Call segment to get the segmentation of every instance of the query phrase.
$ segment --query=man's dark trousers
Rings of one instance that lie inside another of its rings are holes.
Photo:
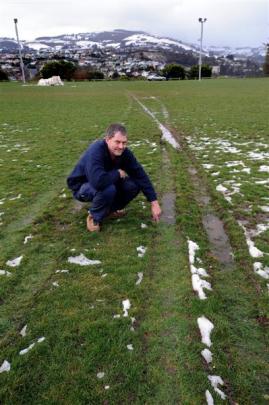
[[[97,223],[99,223],[111,212],[123,209],[127,204],[137,196],[140,190],[138,186],[128,176],[124,179],[120,179],[114,184],[110,185],[106,188],[102,190],[98,191],[89,183],[84,183],[77,192],[74,193],[74,197],[78,200],[84,202],[92,202],[89,212]]]

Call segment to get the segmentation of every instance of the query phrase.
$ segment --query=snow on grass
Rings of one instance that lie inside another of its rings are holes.
[[[19,352],[19,355],[24,355],[28,353],[35,345],[35,341],[34,343],[30,344],[28,347],[24,349]]]
[[[128,317],[128,310],[130,309],[131,305],[130,301],[128,300],[130,299],[127,299],[122,301],[123,309],[123,317]]]
[[[213,355],[211,351],[209,349],[205,348],[205,349],[201,351],[201,354],[203,358],[204,358],[207,363],[208,364],[212,362]]]
[[[268,213],[269,213],[269,206],[260,206],[260,208],[263,212]]]
[[[10,267],[16,267],[20,265],[23,257],[23,255],[18,257],[7,261],[6,264],[7,265]]]
[[[212,396],[209,390],[206,390],[205,396],[206,396],[207,405],[214,405],[214,401]]]
[[[36,343],[36,342],[32,342],[34,343],[30,344],[27,348],[23,349],[19,352],[19,355],[23,355],[27,354],[30,350],[32,350]],[[42,343],[45,339],[45,337],[40,337],[42,338],[38,338],[37,341],[37,343]]]
[[[22,337],[25,337],[26,335],[27,327],[27,323],[21,330],[20,332],[19,332]]]
[[[22,198],[20,197],[23,195],[19,194],[18,196],[10,198],[9,200],[12,201]]]
[[[263,257],[264,253],[256,247],[254,243],[251,239],[251,235],[252,235],[251,231],[248,231],[246,227],[244,226],[243,222],[238,220],[238,223],[243,230],[244,233],[246,238],[246,242],[248,246],[250,256],[254,258]]]
[[[153,120],[158,126],[162,133],[162,139],[163,139],[169,143],[170,143],[173,148],[178,149],[180,148],[180,146],[173,136],[171,132],[162,124],[159,121],[156,117],[154,113],[153,113],[142,103],[135,97],[134,97],[137,102],[143,109],[148,115],[150,115]]]
[[[9,372],[11,368],[11,364],[6,360],[5,359],[0,368],[0,373],[7,372]]]
[[[9,272],[4,270],[0,270],[0,276],[3,275],[4,276],[8,276],[8,277],[12,275],[13,274]]]
[[[34,237],[30,234],[31,235],[26,236],[24,240],[24,244],[25,244]]]
[[[72,256],[68,258],[68,262],[73,264],[77,264],[81,266],[96,265],[102,264],[101,263],[101,261],[97,260],[92,260],[87,258],[84,254],[80,254],[80,255],[72,257]]]
[[[232,201],[230,195],[230,191],[225,187],[221,184],[219,184],[216,188],[217,191],[221,192],[226,200],[230,203],[232,203]]]
[[[198,296],[201,300],[205,300],[207,297],[203,289],[212,290],[211,285],[210,283],[202,279],[201,277],[209,277],[209,276],[205,269],[201,267],[197,268],[195,265],[195,260],[201,262],[201,259],[197,258],[196,260],[196,253],[199,249],[199,248],[198,244],[190,240],[188,240],[189,260],[190,264],[190,268],[192,275],[192,286],[194,291],[197,292]]]
[[[202,341],[206,346],[211,347],[212,343],[210,337],[211,333],[214,328],[214,327],[213,323],[204,316],[197,318],[197,321],[201,335]]]
[[[269,166],[263,165],[261,165],[259,169],[259,172],[265,172],[269,173]]]
[[[221,377],[219,376],[213,375],[209,375],[208,378],[210,382],[216,393],[220,396],[222,400],[225,400],[226,398],[226,396],[223,391],[218,388],[219,385],[224,385],[224,383]]]
[[[65,269],[61,270],[56,270],[55,273],[69,273],[69,270]]]
[[[137,273],[138,279],[135,284],[138,285],[142,282],[143,278],[143,272],[139,272]]]
[[[138,253],[138,257],[143,257],[145,255],[147,248],[141,245],[142,246],[137,247],[136,249]]]
[[[197,292],[198,296],[201,300],[203,300],[207,299],[207,297],[203,289],[212,290],[211,285],[210,283],[200,278],[201,277],[197,274],[193,274],[192,277],[192,286],[194,291]]]
[[[254,262],[253,267],[255,273],[262,277],[266,279],[269,279],[269,267],[265,266],[264,268],[263,265],[261,262]]]
[[[59,283],[55,281],[56,282],[52,282],[52,285],[57,288],[60,287]]]

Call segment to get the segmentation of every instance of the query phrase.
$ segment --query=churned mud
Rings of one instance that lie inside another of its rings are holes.
[[[198,174],[197,170],[193,167],[189,167],[188,171],[191,177],[193,184],[195,188],[195,196],[196,200],[204,212],[202,220],[203,226],[207,234],[211,249],[212,253],[221,265],[223,270],[232,270],[234,266],[234,262],[232,250],[228,237],[225,231],[223,223],[215,214],[213,208],[210,204],[211,198],[207,192],[206,188]]]
[[[223,269],[232,269],[234,264],[233,256],[231,246],[227,235],[224,229],[222,221],[218,217],[213,214],[207,214],[203,216],[203,225],[208,237],[213,255],[215,256],[223,267]]]
[[[176,197],[174,192],[168,192],[163,195],[162,200],[162,212],[161,221],[167,224],[168,224],[172,225],[176,223],[175,214],[175,201]]]

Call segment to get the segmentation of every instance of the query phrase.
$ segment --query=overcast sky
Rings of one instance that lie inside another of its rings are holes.
[[[153,34],[170,37],[180,40],[197,44],[200,34],[201,25],[197,22],[199,17],[208,18],[204,28],[204,45],[253,46],[260,46],[265,42],[269,42],[269,0],[99,0],[0,0],[0,37],[6,37],[15,38],[15,32],[13,19],[18,17],[18,26],[20,39],[32,40],[39,36],[101,31],[120,28],[134,30],[141,30]]]

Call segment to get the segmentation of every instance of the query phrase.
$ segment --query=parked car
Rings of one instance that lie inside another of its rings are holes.
[[[152,81],[163,81],[167,79],[163,76],[161,76],[156,74],[152,74],[148,76],[147,79],[147,80]]]

